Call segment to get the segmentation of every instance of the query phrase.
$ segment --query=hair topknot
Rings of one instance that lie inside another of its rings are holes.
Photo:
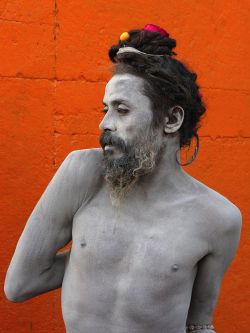
[[[133,47],[142,52],[153,54],[170,55],[168,56],[177,55],[176,53],[172,51],[176,46],[176,41],[170,37],[164,36],[157,32],[152,32],[145,30],[140,30],[132,30],[128,31],[129,35],[130,36],[128,40],[124,41],[119,40],[117,45],[113,45],[109,51],[109,57],[112,62],[116,62],[116,55],[119,49],[124,46],[128,46]]]
[[[163,122],[164,117],[168,115],[168,111],[172,106],[179,105],[184,109],[185,115],[181,128],[179,129],[180,141],[180,147],[189,146],[193,137],[198,137],[197,133],[201,116],[205,113],[206,108],[202,100],[197,81],[197,74],[191,70],[188,66],[173,56],[177,55],[173,50],[176,46],[176,41],[168,36],[164,36],[158,32],[154,32],[141,29],[142,30],[132,30],[128,31],[130,37],[125,41],[119,40],[117,45],[113,45],[109,51],[110,60],[114,63],[113,74],[120,74],[129,73],[140,77],[144,79],[144,86],[142,91],[151,101],[153,113],[153,126],[160,126]],[[126,46],[132,47],[143,53],[127,52],[117,53],[120,48]],[[166,55],[162,56],[157,57],[157,55]]]

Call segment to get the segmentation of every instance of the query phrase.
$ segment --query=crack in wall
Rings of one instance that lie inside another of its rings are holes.
[[[231,140],[229,139],[236,140],[245,140],[250,139],[250,136],[244,136],[240,135],[236,136],[226,136],[228,135],[222,136],[203,135],[199,135],[199,138],[206,139],[210,139],[211,141],[226,140]],[[66,136],[72,136],[83,135],[81,136],[90,135],[96,136],[100,135],[98,133],[90,132],[61,132],[57,130],[55,130],[54,133],[57,136],[61,136],[59,135]]]
[[[91,83],[101,83],[106,84],[107,82],[108,81],[92,80],[80,78],[78,79],[60,79],[54,76],[50,78],[42,77],[35,77],[29,76],[31,77],[23,76],[20,72],[18,76],[4,76],[0,75],[0,80],[10,79],[11,80],[44,80],[54,82],[55,80],[58,82],[78,82]],[[54,62],[54,67],[55,65],[55,60]]]
[[[211,135],[201,135],[198,137],[203,138],[208,138],[212,140],[213,141],[227,139],[244,139],[242,140],[249,139],[250,137],[250,136],[238,135],[233,136],[223,135],[219,135],[215,136]]]
[[[55,171],[56,165],[56,121],[55,117],[56,111],[56,102],[57,82],[57,39],[59,30],[58,13],[58,7],[57,0],[55,0],[54,5],[54,24],[53,28],[54,42],[54,76],[53,80],[54,88],[54,104],[52,118],[52,123],[53,133],[52,131],[53,139],[53,145],[52,149],[53,153],[52,158],[52,166]]]
[[[54,90],[54,94],[53,99],[54,97],[53,105],[52,124],[53,131],[52,132],[53,139],[52,156],[52,166],[54,171],[56,171],[56,140],[56,97],[58,80],[57,79],[57,54],[58,50],[57,45],[57,40],[59,31],[58,12],[58,5],[57,0],[55,0],[54,5],[54,24],[53,28],[54,46],[54,76],[53,80]],[[57,325],[56,316],[53,316],[53,331],[56,332],[57,330]],[[53,311],[55,311],[57,298],[55,294],[54,293],[53,302]]]
[[[60,136],[60,135],[71,136],[75,136],[79,135],[80,137],[80,135],[84,136],[89,135],[95,136],[99,136],[99,134],[98,133],[90,132],[61,132],[57,130],[55,131],[55,135]]]
[[[229,91],[242,92],[246,93],[250,92],[250,90],[244,89],[227,88],[219,87],[207,87],[205,86],[201,87],[203,86],[199,87],[202,89],[211,90],[216,90]]]
[[[0,75],[0,81],[1,79],[22,80],[45,80],[53,82],[56,80],[58,82],[75,82],[96,83],[100,83],[105,84],[107,83],[106,79],[105,81],[99,80],[94,80],[83,77],[83,75],[77,78],[63,78],[61,79],[57,77],[56,69],[57,61],[57,50],[56,48],[56,53],[54,57],[54,74],[52,78],[43,77],[24,76],[20,72],[18,76],[6,76]],[[200,89],[211,90],[215,90],[228,91],[235,92],[250,93],[250,90],[242,89],[227,88],[219,87],[212,87],[200,86]],[[54,40],[55,38],[55,33],[54,35]],[[55,39],[55,43],[57,42]]]
[[[2,18],[0,16],[0,22],[14,23],[21,24],[29,24],[44,25],[51,26],[51,24],[50,23],[40,22],[39,23],[35,21],[25,21],[17,20]]]

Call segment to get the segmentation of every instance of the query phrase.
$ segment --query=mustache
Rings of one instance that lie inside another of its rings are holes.
[[[128,148],[124,140],[116,136],[112,135],[110,131],[105,131],[100,135],[99,142],[103,149],[104,149],[105,145],[111,145],[115,146],[121,150],[121,151],[126,153],[128,149]]]

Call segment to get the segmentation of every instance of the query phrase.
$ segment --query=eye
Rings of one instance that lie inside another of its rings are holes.
[[[117,112],[121,114],[125,114],[129,112],[129,110],[124,108],[117,108]]]
[[[109,112],[108,111],[108,109],[107,108],[103,108],[102,112],[105,113]]]

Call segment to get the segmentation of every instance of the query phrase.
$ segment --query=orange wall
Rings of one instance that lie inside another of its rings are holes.
[[[30,213],[60,163],[71,150],[98,146],[98,125],[101,118],[102,98],[106,81],[109,77],[107,51],[109,46],[116,41],[121,33],[132,28],[143,27],[147,22],[163,26],[177,41],[178,58],[184,60],[197,72],[203,95],[208,107],[208,111],[201,130],[201,147],[197,160],[187,169],[192,175],[229,198],[242,210],[244,226],[239,251],[224,279],[214,321],[219,333],[249,332],[249,301],[250,245],[246,235],[249,234],[249,175],[250,160],[249,65],[249,17],[250,3],[246,0],[160,0],[156,1],[81,0],[44,0],[38,3],[32,0],[0,0],[0,112],[3,120],[1,130],[1,213],[2,217],[0,237],[1,274],[0,333],[34,333],[64,332],[60,306],[60,291],[54,291],[20,304],[8,303],[3,294],[3,283],[7,268],[19,237]]]

